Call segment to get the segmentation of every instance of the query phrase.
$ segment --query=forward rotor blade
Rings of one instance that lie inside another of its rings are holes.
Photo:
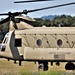
[[[9,21],[11,19],[8,17],[4,19],[5,20],[0,21],[0,24],[2,24]]]
[[[10,15],[17,16],[21,14],[23,14],[23,12],[15,12],[11,13],[13,12],[7,12],[9,13],[4,13],[0,14],[0,16],[7,15],[10,17],[12,16]]]
[[[54,1],[52,0],[32,0],[28,1],[17,1],[13,3],[24,3],[33,2],[37,2],[48,1]]]
[[[34,12],[42,10],[55,8],[65,6],[71,5],[75,4],[75,2],[73,2],[71,3],[64,4],[53,6],[47,7],[38,9],[32,10],[28,10],[26,13]]]
[[[3,15],[10,15],[7,13],[2,13],[4,14],[0,14],[0,16]]]

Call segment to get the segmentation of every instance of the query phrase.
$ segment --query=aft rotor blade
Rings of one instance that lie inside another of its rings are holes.
[[[73,3],[68,3],[59,5],[47,7],[38,9],[33,10],[29,10],[25,13],[28,13],[38,11],[42,10],[55,8],[65,6],[71,5],[75,4],[75,2],[71,2]]]
[[[9,21],[10,18],[8,17],[4,19],[5,20],[0,21],[0,24],[2,24]]]
[[[16,1],[13,3],[24,3],[33,2],[37,2],[48,1],[54,1],[52,0],[31,0],[29,1]]]

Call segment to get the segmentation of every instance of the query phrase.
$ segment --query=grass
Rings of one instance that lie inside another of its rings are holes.
[[[6,75],[75,75],[75,73],[69,72],[71,73],[65,72],[52,72],[54,71],[46,72],[43,71],[39,72],[25,72],[17,73],[13,73],[3,74]]]
[[[15,61],[11,61],[7,62],[9,61],[2,59],[0,59],[0,75],[65,75],[61,73],[66,72],[66,70],[64,68],[65,63],[61,63],[61,65],[60,66],[56,66],[54,62],[54,66],[50,66],[49,70],[49,71],[44,72],[46,71],[41,71],[39,72],[37,68],[38,66],[38,64],[34,64],[34,62],[24,62],[26,61],[22,62],[22,66],[19,66],[17,61],[17,64],[12,63]],[[70,74],[64,74],[66,75],[70,75]],[[72,73],[71,75],[74,75]],[[50,65],[50,63],[48,64]],[[71,71],[70,70],[70,72],[71,72]]]
[[[5,75],[63,75],[61,73],[57,72],[47,72],[41,71],[43,72],[32,72],[34,73],[30,72],[25,72],[17,73],[15,74],[16,73],[12,73],[4,74]]]

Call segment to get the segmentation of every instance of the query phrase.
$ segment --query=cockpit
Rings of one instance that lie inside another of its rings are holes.
[[[3,53],[5,50],[7,42],[8,44],[8,39],[9,31],[5,36],[2,43],[0,45],[0,49]]]

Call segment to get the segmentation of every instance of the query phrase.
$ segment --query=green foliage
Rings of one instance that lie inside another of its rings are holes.
[[[44,19],[35,18],[37,22],[37,25],[36,26],[40,27],[44,25],[48,27],[52,27],[50,26],[54,27],[58,27],[59,25],[59,24],[63,27],[75,27],[75,16],[73,17],[69,15],[63,15],[59,16],[60,15],[56,16],[53,20],[48,19],[42,20]]]
[[[1,43],[5,35],[9,30],[9,22],[5,22],[7,23],[0,24],[0,41]]]

